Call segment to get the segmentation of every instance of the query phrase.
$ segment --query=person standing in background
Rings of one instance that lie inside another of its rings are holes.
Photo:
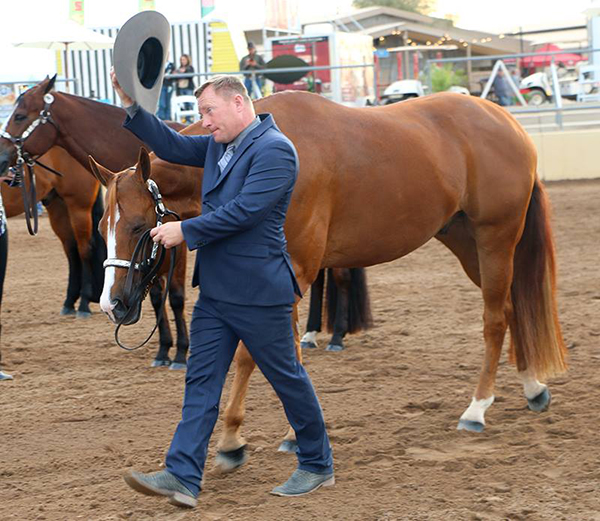
[[[165,74],[162,85],[159,101],[159,105],[157,115],[161,120],[172,120],[171,111],[171,99],[173,88],[173,80],[166,77],[168,75],[173,73],[175,68],[173,62],[167,62],[165,69]]]
[[[178,96],[189,95],[193,95],[195,87],[193,78],[178,78],[176,86],[176,93]],[[187,73],[191,73],[195,72],[193,67],[191,64],[189,55],[183,53],[180,58],[180,65],[178,69],[177,67],[176,73],[181,74]]]
[[[195,84],[193,78],[181,78],[177,79],[176,88],[176,96],[192,96],[195,89]],[[179,74],[187,73],[191,73],[195,72],[190,60],[189,54],[182,54],[180,58],[180,65],[175,72]],[[194,104],[190,103],[185,103],[182,107],[186,110],[194,110]],[[184,118],[184,122],[187,123],[191,122],[189,118]]]
[[[240,71],[255,71],[267,68],[266,64],[262,56],[257,53],[253,42],[248,42],[247,48],[249,54],[243,57],[240,63]],[[251,98],[256,99],[262,97],[262,75],[258,74],[245,74],[244,84]]]

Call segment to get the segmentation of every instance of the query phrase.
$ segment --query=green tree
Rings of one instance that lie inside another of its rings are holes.
[[[376,7],[389,7],[407,11],[415,12],[421,14],[428,14],[435,8],[436,0],[353,0],[353,6],[357,8]]]
[[[440,92],[448,90],[452,86],[466,86],[467,81],[466,72],[460,69],[454,70],[451,64],[444,64],[443,68],[435,64],[432,68],[431,72],[432,92]]]

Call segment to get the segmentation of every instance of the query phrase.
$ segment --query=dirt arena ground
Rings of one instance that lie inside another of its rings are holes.
[[[238,473],[222,476],[212,469],[220,421],[211,445],[205,485],[197,511],[180,511],[161,498],[148,498],[132,492],[120,477],[129,466],[143,471],[158,470],[179,416],[184,374],[149,368],[155,347],[130,354],[116,347],[110,322],[99,312],[86,321],[58,316],[66,285],[66,263],[60,245],[43,217],[39,237],[30,238],[21,219],[10,220],[10,255],[2,316],[5,369],[16,377],[12,382],[0,382],[0,519],[29,520],[344,520],[600,520],[600,421],[600,289],[598,271],[600,252],[600,181],[552,183],[548,188],[554,208],[554,228],[558,246],[560,315],[570,355],[570,373],[551,382],[553,402],[549,412],[538,414],[528,411],[514,368],[503,360],[498,377],[495,404],[488,410],[486,431],[479,435],[456,431],[457,420],[468,405],[476,383],[483,352],[480,293],[467,279],[454,257],[435,240],[402,260],[368,270],[376,328],[348,339],[345,353],[325,353],[326,336],[322,334],[320,349],[306,353],[305,362],[321,400],[335,453],[336,486],[303,498],[287,499],[268,495],[270,488],[286,480],[295,465],[294,458],[275,451],[286,429],[282,408],[261,374],[253,375],[244,430],[250,447],[250,460]],[[146,312],[138,337],[150,327],[150,314]],[[189,291],[188,302],[192,304],[196,292]],[[308,301],[303,302],[303,324]]]

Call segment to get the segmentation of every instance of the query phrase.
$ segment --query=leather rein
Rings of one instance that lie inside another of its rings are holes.
[[[13,174],[13,178],[9,184],[12,187],[20,187],[23,200],[27,227],[30,235],[36,235],[38,231],[38,217],[36,184],[35,180],[34,167],[37,164],[56,175],[62,176],[62,174],[38,161],[37,158],[33,158],[24,148],[25,142],[40,125],[44,125],[48,123],[52,124],[58,132],[58,127],[50,113],[50,107],[54,101],[54,97],[51,93],[46,93],[43,98],[44,102],[44,107],[38,116],[20,136],[13,136],[6,131],[6,123],[0,130],[0,137],[4,138],[10,141],[16,149],[17,157],[15,166],[10,167],[9,171]],[[25,182],[25,168],[27,168],[27,176],[29,180],[29,190]]]
[[[128,309],[127,313],[118,321],[115,331],[115,340],[119,347],[128,351],[132,351],[140,348],[148,342],[155,332],[162,317],[176,262],[176,248],[171,248],[170,265],[165,290],[154,327],[146,339],[140,344],[134,347],[128,347],[119,340],[119,332],[121,327],[130,317],[132,313],[146,297],[152,284],[155,282],[157,274],[163,264],[166,254],[166,249],[161,244],[153,242],[150,232],[150,228],[142,234],[135,247],[131,260],[126,260],[115,258],[108,258],[103,265],[105,269],[109,267],[128,269],[123,292],[123,303]],[[146,184],[154,202],[156,217],[156,226],[161,226],[165,216],[170,215],[181,221],[178,214],[166,208],[162,200],[162,196],[155,182],[149,179]],[[138,272],[143,277],[135,287],[133,279]],[[151,251],[149,257],[143,258],[144,252],[148,251],[150,243],[152,243]]]

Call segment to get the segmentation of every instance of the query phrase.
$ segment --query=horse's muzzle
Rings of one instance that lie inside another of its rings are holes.
[[[113,300],[114,306],[112,310],[112,314],[114,318],[114,323],[121,323],[124,325],[132,325],[138,322],[141,316],[141,307],[142,303],[141,301],[136,304],[131,308],[129,308],[118,298]]]

